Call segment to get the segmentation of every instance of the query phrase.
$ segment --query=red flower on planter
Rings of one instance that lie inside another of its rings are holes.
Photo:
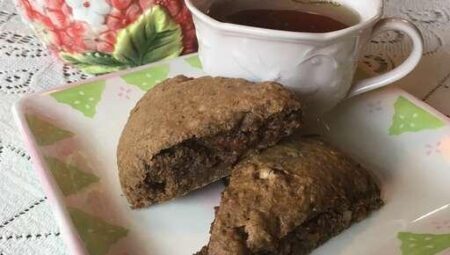
[[[96,46],[96,50],[100,52],[112,53],[114,50],[114,45],[116,41],[116,32],[114,31],[109,31],[104,33],[102,33],[96,40],[95,38]]]
[[[180,53],[187,53],[195,51],[197,46],[194,28],[190,13],[182,0],[45,0],[18,0],[24,11],[25,16],[33,23],[37,31],[43,38],[46,44],[54,51],[61,54],[65,60],[77,64],[91,72],[107,72],[133,65],[143,64],[142,58],[125,62],[120,52],[127,43],[127,39],[122,40],[120,49],[118,45],[117,36],[122,31],[137,22],[143,24],[147,22],[144,26],[152,25],[152,18],[138,20],[143,14],[156,15],[147,11],[158,6],[162,6],[156,12],[158,17],[167,16],[166,22],[168,26],[157,28],[173,34],[163,34],[172,42],[165,51],[156,51],[154,55],[148,55],[148,61],[154,61],[168,57],[173,57]],[[140,44],[140,52],[152,52],[154,44],[158,46],[158,42],[147,41],[143,40]],[[181,28],[182,36],[173,31]],[[140,33],[138,29],[134,28],[133,33]],[[162,31],[152,31],[151,33],[162,33]],[[177,41],[183,44],[172,44]],[[91,63],[98,66],[91,67]],[[178,28],[173,25],[179,24]]]
[[[51,48],[58,51],[75,52],[84,52],[87,48],[84,42],[83,37],[86,30],[86,25],[80,22],[76,22],[70,19],[71,10],[65,3],[63,0],[49,0],[47,5],[40,12],[33,8],[33,6],[29,0],[20,0],[27,16],[30,20],[43,26],[40,32],[44,35],[45,39]]]

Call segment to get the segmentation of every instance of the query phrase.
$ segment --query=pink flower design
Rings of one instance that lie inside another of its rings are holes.
[[[98,212],[105,212],[109,210],[107,202],[106,204],[106,200],[102,195],[102,193],[96,190],[93,190],[89,192],[87,196],[87,203],[92,206],[92,208],[96,210]]]
[[[109,0],[111,1],[111,5],[116,8],[120,10],[124,10],[125,9],[130,5],[132,1],[130,0]]]
[[[62,29],[70,25],[70,21],[66,18],[69,13],[70,13],[70,9],[68,8],[64,8],[64,9],[60,11],[58,10],[53,10],[49,9],[47,12],[47,17],[48,15],[49,19],[53,21],[53,23],[54,27],[58,29]]]
[[[144,12],[156,4],[163,6],[172,17],[174,21],[180,25],[183,33],[183,53],[188,53],[196,51],[197,47],[197,43],[192,18],[183,0],[44,0],[18,0],[27,18],[34,23],[44,40],[55,53],[63,52],[70,53],[83,53],[96,51],[106,53],[112,53],[115,46],[118,32],[137,20]]]
[[[426,149],[426,154],[427,156],[431,156],[434,153],[441,153],[440,148],[441,142],[438,142],[434,144],[429,144],[425,145]]]
[[[193,25],[192,17],[189,11],[182,0],[156,0],[156,3],[165,7],[174,19],[176,23],[180,24],[183,34],[183,44],[184,46],[183,53],[187,54],[188,53],[195,52],[197,48],[197,44],[194,23]]]
[[[123,7],[120,4],[118,9],[114,4],[113,5],[114,9],[111,12],[106,19],[106,24],[109,30],[117,30],[125,27],[134,21],[142,14],[142,10],[138,4],[134,3],[130,5],[123,9],[119,9]]]
[[[441,140],[439,145],[439,149],[441,153],[446,160],[450,162],[450,136],[446,136]]]
[[[100,34],[100,36],[99,37],[95,39],[96,47],[97,51],[103,52],[110,53],[114,51],[114,45],[116,41],[116,32],[112,31],[107,31],[107,32]]]
[[[73,142],[68,142],[64,143],[60,143],[62,144],[60,148],[58,148],[61,156],[64,158],[68,158],[71,155],[75,153],[78,149],[77,150],[77,145]]]
[[[37,8],[32,5],[29,0],[20,0],[20,3],[23,7],[27,16],[30,20],[43,26],[41,32],[51,48],[58,51],[75,52],[82,52],[88,49],[86,44],[84,42],[84,35],[87,29],[85,24],[70,19],[71,14],[71,10],[63,0],[49,0],[47,5],[44,6],[42,12],[37,11]]]
[[[120,98],[129,99],[130,99],[129,95],[131,91],[131,88],[126,88],[121,86],[119,89],[118,95]]]
[[[197,51],[197,41],[196,36],[195,29],[190,12],[189,11],[185,6],[180,12],[174,19],[178,24],[182,24],[181,26],[183,34],[183,46],[184,44],[183,53],[185,54],[195,52]]]
[[[183,7],[184,6],[182,2],[178,0],[156,0],[156,4],[163,6],[166,8],[172,17],[177,17],[177,16],[181,11]]]
[[[382,105],[382,103],[379,99],[378,101],[372,102],[371,101],[368,105],[369,111],[371,113],[379,112],[383,110]]]
[[[446,160],[450,162],[450,136],[446,136],[439,141],[434,144],[429,144],[425,145],[426,149],[426,153],[429,157],[430,156],[435,153],[438,154],[442,155]]]
[[[139,0],[138,3],[139,1],[139,6],[144,10],[145,10],[154,5],[155,4],[154,0]]]
[[[434,227],[435,229],[440,230],[450,230],[450,220],[446,220],[442,221],[432,221],[431,223]]]

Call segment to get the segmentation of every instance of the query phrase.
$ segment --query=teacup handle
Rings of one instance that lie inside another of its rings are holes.
[[[418,64],[422,56],[423,50],[423,38],[417,27],[407,20],[399,18],[387,18],[379,21],[375,26],[372,35],[375,36],[380,33],[393,30],[403,32],[411,38],[413,43],[413,48],[409,57],[400,65],[387,73],[366,79],[360,81],[355,84],[347,97],[351,97],[370,91],[390,84],[401,79],[411,72]]]

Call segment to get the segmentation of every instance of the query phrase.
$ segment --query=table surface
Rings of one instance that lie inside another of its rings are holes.
[[[11,107],[22,96],[90,77],[68,65],[63,64],[53,59],[27,26],[23,24],[11,0],[0,0],[0,201],[0,255],[20,254],[47,255],[69,254],[63,242],[44,193],[31,166],[30,158],[24,148],[23,142],[11,113]],[[403,17],[414,22],[422,32],[425,38],[425,51],[422,61],[413,73],[396,84],[449,116],[450,108],[450,0],[386,0],[385,16]],[[373,74],[385,72],[402,62],[409,53],[411,45],[408,39],[401,34],[390,32],[373,40],[367,48],[362,60],[363,67]]]

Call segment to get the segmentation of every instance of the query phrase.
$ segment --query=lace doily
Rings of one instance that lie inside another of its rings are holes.
[[[60,237],[59,229],[54,220],[46,198],[32,169],[29,155],[25,152],[21,137],[13,120],[11,106],[24,95],[56,87],[63,84],[90,77],[69,66],[54,60],[17,14],[12,0],[0,0],[0,146],[0,255],[21,254],[56,254],[69,254]],[[413,21],[421,30],[425,38],[425,54],[418,68],[410,75],[397,84],[416,96],[424,100],[445,114],[450,115],[450,36],[450,0],[386,0],[385,16],[394,16],[406,18]],[[401,63],[410,50],[410,42],[402,34],[391,32],[374,39],[368,47],[362,61],[366,69],[373,73],[382,73]]]

